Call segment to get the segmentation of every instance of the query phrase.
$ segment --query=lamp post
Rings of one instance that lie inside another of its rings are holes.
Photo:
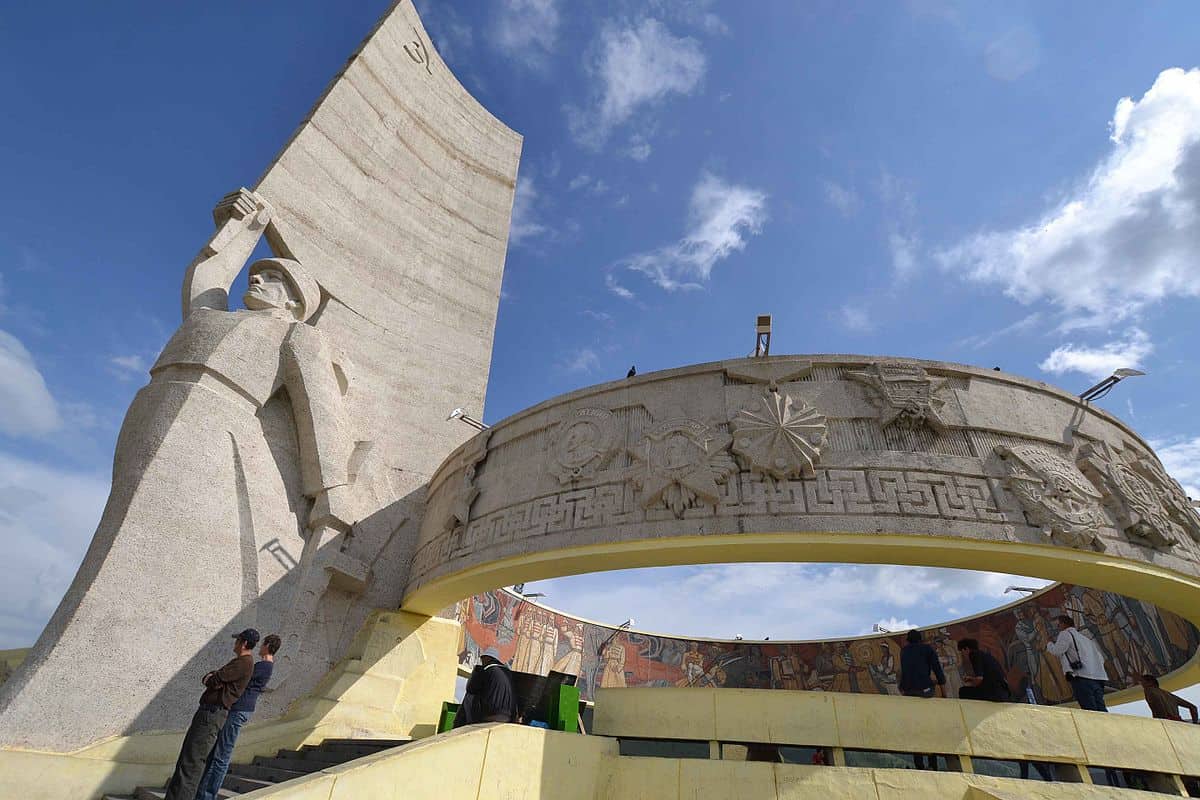
[[[1108,394],[1115,385],[1126,377],[1145,376],[1145,372],[1130,368],[1122,368],[1116,370],[1108,377],[1083,392],[1079,396],[1082,401],[1089,402],[1102,398]]]
[[[490,426],[468,415],[463,408],[459,407],[454,409],[447,417],[447,421],[458,419],[464,423],[480,431],[488,429]]]

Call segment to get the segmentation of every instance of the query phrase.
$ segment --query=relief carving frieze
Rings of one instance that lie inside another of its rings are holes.
[[[1200,542],[1200,521],[1179,484],[1169,477],[1157,462],[1129,446],[1119,449],[1104,442],[1093,442],[1084,446],[1079,453],[1078,466],[1098,488],[1105,504],[1127,535],[1147,542],[1156,549],[1164,549],[1176,544],[1184,534]]]
[[[630,455],[638,462],[632,469],[630,478],[641,492],[641,503],[644,508],[663,506],[671,510],[677,518],[682,518],[684,511],[701,503],[716,505],[720,497],[719,486],[737,471],[737,465],[728,450],[733,438],[704,423],[686,419],[672,419],[659,424],[650,429],[636,446],[630,450]]]
[[[443,526],[445,532],[460,536],[470,518],[470,509],[480,493],[475,481],[479,464],[487,458],[490,431],[483,431],[472,439],[469,446],[460,456],[464,465],[461,479],[452,491],[454,491]]]
[[[811,361],[790,361],[779,363],[761,359],[746,362],[725,368],[725,374],[730,379],[752,384],[765,384],[770,391],[777,391],[779,384],[797,381],[811,375],[813,367]]]
[[[750,470],[782,480],[793,478],[812,478],[815,474],[815,469],[826,434],[826,417],[813,407],[783,391],[768,391],[762,395],[754,408],[741,410],[729,423],[733,434],[733,451],[743,458]]]
[[[926,425],[938,431],[944,430],[946,426],[940,412],[947,401],[942,395],[948,382],[944,379],[930,377],[926,370],[918,365],[898,362],[876,362],[859,372],[847,372],[845,376],[868,387],[870,401],[879,410],[881,425],[885,428],[895,425],[902,428],[913,429]]]
[[[550,461],[547,469],[563,484],[593,478],[598,470],[605,468],[615,453],[614,446],[616,427],[613,415],[609,410],[600,408],[585,408],[575,410],[567,419],[560,423],[552,439]]]
[[[1043,448],[1027,445],[1007,446],[1001,445],[994,448],[1005,469],[1005,485],[1018,501],[1031,524],[1042,529],[1048,538],[1056,544],[1081,549],[1105,550],[1105,546],[1098,530],[1108,523],[1100,505],[1101,495],[1066,458]]]

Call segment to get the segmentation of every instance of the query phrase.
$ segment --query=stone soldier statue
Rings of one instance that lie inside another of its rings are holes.
[[[294,259],[269,257],[250,264],[244,310],[228,311],[228,290],[269,226],[271,210],[261,197],[244,189],[224,197],[213,212],[217,230],[188,269],[183,288],[184,322],[167,344],[129,410],[117,441],[111,494],[97,532],[76,578],[30,656],[31,664],[0,696],[0,739],[14,741],[5,731],[39,729],[28,720],[39,713],[62,718],[67,739],[76,723],[80,738],[93,738],[98,724],[111,730],[181,727],[205,663],[228,647],[228,631],[251,627],[280,630],[293,657],[331,579],[361,591],[368,568],[341,552],[356,520],[349,469],[354,448],[342,410],[349,377],[320,330],[307,322],[321,309],[321,289],[312,275]],[[36,697],[39,707],[24,707]]]

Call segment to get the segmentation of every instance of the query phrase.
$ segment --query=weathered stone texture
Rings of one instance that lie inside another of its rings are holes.
[[[343,653],[371,609],[398,606],[421,514],[424,485],[442,459],[466,438],[466,428],[444,420],[455,405],[482,413],[521,140],[465,92],[432,48],[410,0],[402,0],[387,13],[252,189],[226,196],[214,214],[218,229],[187,273],[184,293],[185,323],[173,344],[191,353],[210,334],[195,331],[197,319],[261,321],[261,311],[226,312],[227,286],[263,234],[282,265],[297,264],[320,286],[320,305],[306,322],[282,318],[263,336],[237,335],[203,355],[166,358],[129,410],[117,449],[112,494],[88,554],[71,588],[24,665],[0,693],[0,744],[68,750],[109,735],[185,726],[195,704],[201,675],[228,659],[229,633],[248,625],[296,635],[258,717],[270,717],[310,689]],[[291,280],[295,302],[313,297],[315,284]]]
[[[1120,421],[1053,387],[999,373],[945,363],[846,356],[802,356],[718,362],[651,374],[577,391],[519,413],[489,429],[484,453],[476,443],[470,519],[449,529],[441,523],[464,481],[460,456],[448,458],[431,481],[427,512],[406,595],[443,576],[501,559],[586,545],[677,536],[771,532],[895,533],[1085,548],[1194,575],[1200,572],[1200,545],[1181,531],[1194,529],[1195,513],[1172,501],[1165,482],[1161,501],[1183,515],[1174,544],[1155,547],[1126,531],[1100,500],[1110,490],[1093,482],[1076,464],[1102,443],[1139,453],[1148,476],[1157,462],[1148,446]],[[572,461],[594,467],[564,478],[561,448],[584,417],[612,416],[615,434],[576,436],[572,443]],[[1023,469],[1010,466],[1016,452]]]

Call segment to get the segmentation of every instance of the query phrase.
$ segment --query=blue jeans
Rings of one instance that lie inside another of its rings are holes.
[[[1104,699],[1104,681],[1074,676],[1071,680],[1074,695],[1081,709],[1106,712],[1107,708]]]
[[[195,800],[217,800],[217,794],[227,774],[235,744],[242,727],[251,717],[252,712],[230,711],[227,718],[207,759],[205,769]]]

